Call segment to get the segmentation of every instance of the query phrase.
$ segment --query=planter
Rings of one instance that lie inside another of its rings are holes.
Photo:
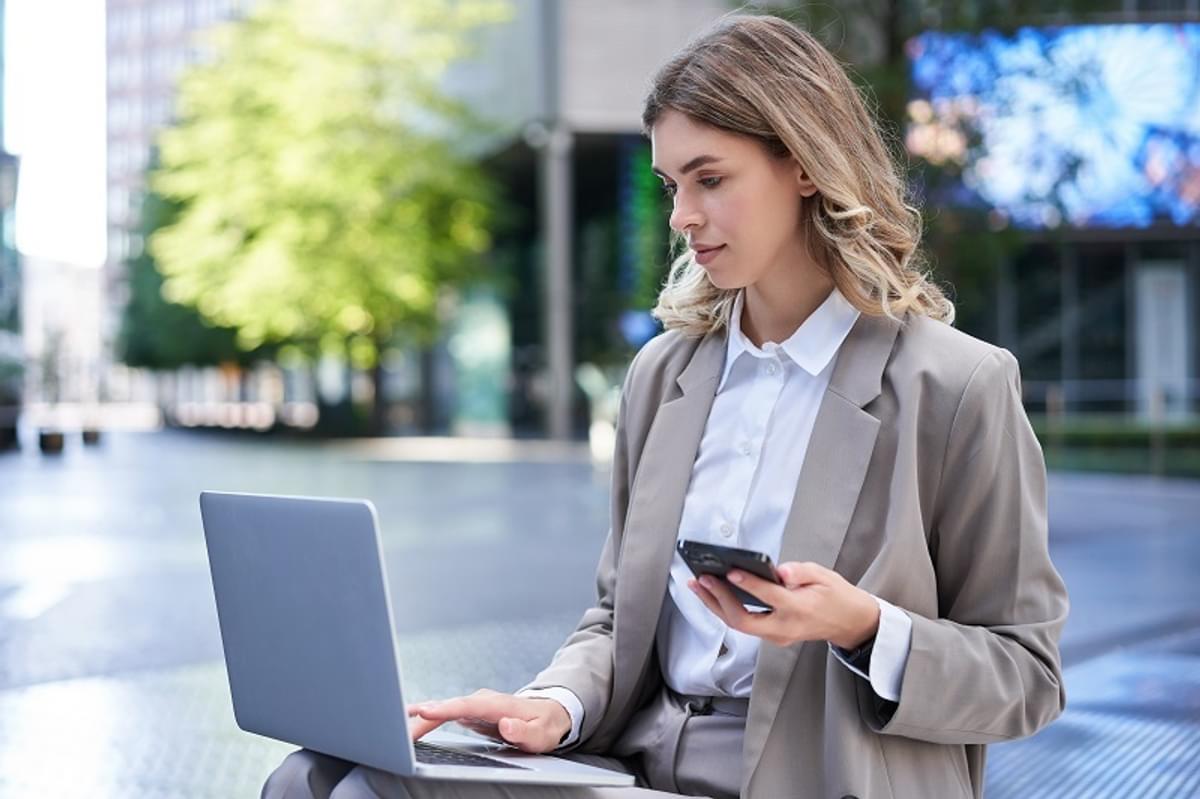
[[[0,389],[0,451],[19,448],[20,444],[17,429],[17,424],[21,407]]]
[[[39,432],[38,440],[40,450],[45,454],[61,454],[64,448],[65,438],[64,433],[57,431],[43,431]]]

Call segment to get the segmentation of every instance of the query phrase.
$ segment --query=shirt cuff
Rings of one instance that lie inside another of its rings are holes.
[[[874,597],[880,608],[880,619],[869,662],[869,675],[853,665],[847,658],[846,653],[830,643],[830,649],[836,658],[853,672],[868,680],[876,694],[883,699],[899,703],[900,693],[911,645],[912,619],[903,610],[881,599]]]
[[[556,748],[563,748],[573,744],[579,739],[584,713],[584,709],[581,701],[573,691],[564,687],[551,686],[546,688],[522,690],[516,695],[531,698],[545,698],[554,700],[564,707],[571,719],[571,728],[567,736]]]

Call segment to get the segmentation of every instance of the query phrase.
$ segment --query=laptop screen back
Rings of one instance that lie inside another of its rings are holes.
[[[203,492],[200,503],[225,657],[237,724],[244,730],[405,775],[413,770],[392,617],[374,508],[369,502]]]

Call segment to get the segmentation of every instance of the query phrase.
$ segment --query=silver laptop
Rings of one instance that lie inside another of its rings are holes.
[[[425,778],[499,782],[628,786],[635,782],[633,776],[545,755],[532,755],[487,739],[438,731],[413,744],[410,736],[391,606],[375,509],[368,501],[202,492],[200,505],[236,722],[244,730],[401,775]]]

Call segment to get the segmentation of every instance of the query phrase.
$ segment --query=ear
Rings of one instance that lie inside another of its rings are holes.
[[[808,198],[816,194],[818,190],[815,184],[808,176],[802,165],[797,162],[794,165],[794,175],[802,197]]]

